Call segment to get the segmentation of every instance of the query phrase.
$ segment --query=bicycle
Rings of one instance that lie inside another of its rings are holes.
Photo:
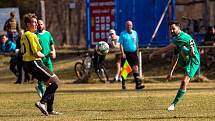
[[[99,63],[99,67],[97,69],[96,67],[93,62],[94,62],[95,57],[94,56],[93,54],[88,53],[87,52],[82,60],[82,62],[77,62],[75,65],[75,69],[76,77],[77,75],[78,79],[83,80],[88,80],[90,77],[92,70],[93,69],[94,69],[96,74],[97,74],[98,77],[101,82],[105,83],[109,82],[109,78],[107,74],[106,70],[103,63]]]

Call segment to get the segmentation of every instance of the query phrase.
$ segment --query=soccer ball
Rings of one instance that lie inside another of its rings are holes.
[[[95,48],[97,53],[101,55],[106,55],[109,51],[109,46],[106,42],[102,41],[101,41],[97,43]]]

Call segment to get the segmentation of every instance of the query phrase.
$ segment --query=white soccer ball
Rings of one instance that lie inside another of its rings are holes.
[[[97,53],[101,55],[106,55],[109,51],[109,46],[105,41],[101,41],[97,43],[95,48]]]

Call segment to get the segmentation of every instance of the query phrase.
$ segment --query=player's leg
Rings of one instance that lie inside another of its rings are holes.
[[[44,81],[48,83],[47,84],[51,83],[50,84],[46,89],[45,92],[40,101],[35,104],[37,108],[38,107],[40,109],[43,114],[48,115],[49,115],[46,109],[45,103],[46,104],[48,99],[52,97],[56,91],[60,83],[60,81],[56,75],[45,66],[40,62],[42,61],[32,61],[30,62],[25,62],[25,66],[29,73],[31,73],[33,76],[39,80],[46,80]]]
[[[176,105],[182,98],[185,94],[186,92],[187,85],[188,85],[190,80],[194,77],[196,73],[199,68],[200,64],[200,60],[199,59],[199,63],[190,62],[186,67],[185,70],[185,74],[181,82],[181,84],[180,88],[177,93],[175,98],[171,105],[168,109],[169,110],[174,110]]]
[[[40,100],[47,102],[47,100],[51,99],[51,100],[54,98],[51,98],[54,94],[50,96],[50,99],[48,96],[49,92],[55,92],[56,89],[58,89],[54,87],[58,87],[60,84],[61,83],[58,77],[53,73],[53,75],[51,75],[49,80],[45,82],[48,87],[46,89],[45,93],[43,97],[45,98],[43,100],[43,98]],[[53,65],[51,61],[49,61],[47,65],[50,71],[53,72],[54,68],[53,69]],[[52,100],[51,102],[53,102]]]
[[[54,96],[53,94],[51,97],[51,99],[50,97],[47,101],[47,110],[48,112],[52,112],[53,110]]]
[[[38,83],[36,87],[35,87],[39,96],[42,97],[43,94],[44,96],[45,88],[44,80],[38,80]],[[48,57],[47,58],[42,60],[42,62],[45,66],[49,68],[51,72],[52,71],[53,73],[54,68],[53,67],[53,63],[52,65],[51,59],[52,58]]]
[[[45,87],[44,80],[38,80],[38,82],[35,88],[40,98],[41,97],[42,99],[42,95],[43,96],[45,91]],[[41,62],[47,67],[48,67],[47,64],[47,59],[42,59]]]
[[[54,94],[61,82],[60,81],[56,75],[55,74],[51,75],[50,79],[44,83],[48,84],[48,87],[47,87],[43,96],[40,101],[40,102],[44,104],[48,102],[47,101],[48,99],[52,99],[51,98]]]
[[[44,81],[42,80],[38,80],[38,82],[35,88],[36,88],[37,94],[38,92],[39,97],[42,97],[44,94],[45,90]]]
[[[185,75],[181,81],[180,89],[178,91],[174,100],[171,104],[169,108],[167,109],[170,110],[174,110],[175,108],[177,103],[181,100],[184,95],[185,95],[187,86],[190,80],[190,77],[187,75]]]
[[[62,114],[62,113],[54,111],[53,109],[54,99],[54,94],[50,97],[52,98],[48,98],[47,101],[47,110],[50,115],[57,115]],[[54,70],[54,68],[50,57],[46,66],[53,72]]]
[[[52,95],[51,98],[50,97],[47,101],[47,110],[50,116],[51,115],[58,115],[62,114],[62,113],[55,111],[53,107],[54,101],[54,95]]]
[[[35,88],[36,88],[36,90],[39,96],[42,97],[44,95],[45,91],[45,85],[43,80],[38,80],[38,82]]]

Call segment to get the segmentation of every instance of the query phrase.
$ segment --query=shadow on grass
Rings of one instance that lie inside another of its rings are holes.
[[[115,118],[109,119],[101,119],[103,118],[97,119],[91,119],[94,120],[107,120],[105,121],[112,120],[110,121],[115,120],[124,120],[122,121],[127,120],[145,120],[149,119],[147,120],[152,119],[184,119],[182,120],[191,119],[207,119],[208,118],[213,119],[215,116],[194,116],[186,117],[182,117],[178,116],[180,117],[174,116],[172,117],[149,117],[135,118],[119,118],[113,119]]]
[[[177,88],[170,88],[168,89],[164,88],[166,89],[161,88],[158,88],[154,89],[144,89],[140,90],[132,89],[124,89],[126,90],[122,89],[87,89],[79,90],[81,89],[77,90],[58,90],[57,93],[89,93],[104,92],[134,92],[134,91],[138,92],[142,92],[157,91],[174,91],[179,89]],[[16,94],[31,93],[36,93],[36,91],[6,91],[4,92],[0,92],[0,94]],[[188,90],[214,90],[214,88],[189,88]]]
[[[170,88],[168,89],[164,88],[166,89],[161,88],[158,88],[154,89],[143,89],[139,90],[133,89],[124,89],[126,90],[122,89],[92,89],[76,90],[60,90],[56,92],[65,93],[77,93],[75,92],[80,93],[87,93],[102,92],[130,92],[134,91],[141,92],[147,91],[145,92],[154,91],[174,91],[179,89],[177,88]],[[187,90],[214,90],[214,88],[190,88]]]

